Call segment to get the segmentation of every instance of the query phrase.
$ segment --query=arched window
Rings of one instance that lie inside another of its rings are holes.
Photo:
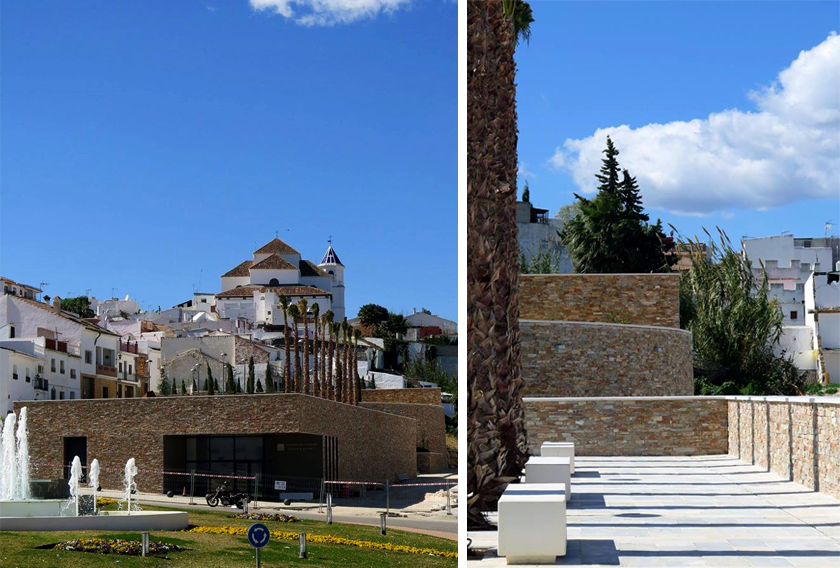
[[[275,278],[272,278],[269,282],[269,286],[279,286],[279,280]]]
[[[327,273],[332,276],[333,274],[334,276],[334,271],[331,270]]]

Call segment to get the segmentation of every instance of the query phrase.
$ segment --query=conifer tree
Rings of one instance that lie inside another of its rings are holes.
[[[669,254],[673,248],[673,242],[665,237],[660,220],[652,226],[644,212],[638,184],[626,168],[619,177],[618,150],[608,136],[601,168],[596,177],[599,181],[598,192],[595,198],[589,200],[575,194],[581,212],[571,218],[560,235],[572,258],[576,273],[636,273],[667,272],[676,260],[675,255]]]
[[[265,393],[274,393],[276,389],[275,390],[274,382],[272,366],[270,361],[266,362],[265,381]]]
[[[243,392],[241,384],[241,381],[238,379],[236,379],[236,393],[241,393]]]
[[[249,359],[248,368],[248,373],[246,385],[246,392],[249,394],[253,394],[255,391],[255,379],[254,360],[252,355]]]
[[[172,388],[169,381],[164,368],[161,372],[161,377],[159,386],[160,394],[163,396],[168,396],[172,394]]]
[[[180,394],[182,395],[186,395],[187,393],[187,389],[185,383],[185,382],[182,378],[181,385],[181,390]]]
[[[209,363],[207,365],[207,376],[205,384],[205,389],[208,395],[212,395],[215,394],[215,383]]]
[[[261,381],[258,378],[256,381],[256,385],[255,392],[258,393],[264,393]]]
[[[226,371],[227,377],[225,385],[225,390],[226,394],[231,394],[235,393],[236,389],[236,385],[234,381],[234,373],[232,365],[228,362],[225,367]]]

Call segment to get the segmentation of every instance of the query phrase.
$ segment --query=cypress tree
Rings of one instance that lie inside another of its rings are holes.
[[[237,379],[236,382],[236,392],[238,393],[243,393],[241,383],[239,379]]]
[[[248,375],[246,385],[246,392],[249,394],[253,394],[255,391],[255,379],[254,360],[252,355],[249,360],[248,367]]]
[[[264,393],[261,381],[258,378],[256,381],[255,393]]]
[[[225,368],[227,376],[225,386],[225,392],[228,394],[233,394],[236,390],[236,386],[234,381],[233,372],[233,368],[231,364],[227,363]]]
[[[212,395],[215,394],[215,383],[209,363],[207,365],[207,376],[205,385],[205,389],[208,395]]]
[[[161,370],[161,374],[160,387],[159,389],[162,396],[168,396],[172,394],[172,389],[169,381],[166,374],[165,370]]]
[[[266,388],[266,393],[275,393],[274,381],[271,362],[269,360],[266,364],[265,378]]]
[[[185,383],[185,382],[182,378],[181,385],[181,390],[180,394],[182,395],[186,395],[187,393],[187,389]]]

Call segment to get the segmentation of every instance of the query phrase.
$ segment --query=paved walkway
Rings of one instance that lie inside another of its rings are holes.
[[[557,566],[775,566],[840,567],[840,501],[810,490],[727,456],[699,456],[695,457],[578,457],[572,483],[572,498],[568,509],[567,556],[558,558]],[[476,568],[490,568],[507,564],[495,554],[496,532],[469,533],[474,548],[488,549],[483,560],[468,562]]]

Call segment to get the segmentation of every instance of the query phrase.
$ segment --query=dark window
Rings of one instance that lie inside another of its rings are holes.
[[[56,399],[56,392],[55,388],[52,388],[51,391],[51,399],[54,400]]]
[[[10,338],[15,338],[15,328],[14,326],[10,326]]]
[[[792,310],[790,313],[790,317],[793,321],[794,320],[798,318],[798,313],[796,310]]]
[[[105,399],[109,398],[109,391],[108,387],[102,387],[102,398],[106,398]]]
[[[85,363],[87,364],[91,364],[92,362],[92,353],[90,350],[86,350],[85,353]]]
[[[275,278],[271,278],[269,282],[269,286],[279,286],[279,280]]]

